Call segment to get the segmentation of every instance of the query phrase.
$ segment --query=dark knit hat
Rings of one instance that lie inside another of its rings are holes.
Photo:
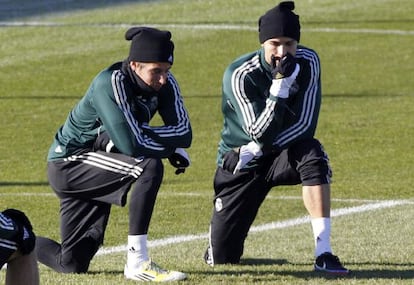
[[[146,62],[168,62],[173,65],[173,58],[174,44],[171,40],[171,33],[168,31],[162,31],[154,28],[146,27],[132,27],[126,32],[125,37],[126,40],[131,40],[131,44],[130,51],[128,59],[129,61]]]
[[[292,12],[295,7],[293,1],[284,1],[286,2],[281,2],[276,6],[268,11],[263,15],[260,18],[258,22],[259,28],[259,37],[260,43],[262,43],[269,39],[277,37],[289,37],[294,39],[299,42],[300,38],[300,29],[299,16]]]

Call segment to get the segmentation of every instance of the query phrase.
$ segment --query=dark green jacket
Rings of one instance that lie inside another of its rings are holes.
[[[222,110],[224,117],[224,124],[219,145],[218,158],[218,164],[221,164],[224,153],[253,141],[257,142],[265,152],[286,148],[293,143],[304,138],[310,138],[314,136],[318,119],[321,101],[320,61],[315,51],[302,46],[298,46],[296,58],[301,68],[295,82],[290,89],[290,95],[288,99],[280,99],[269,95],[269,91],[272,81],[270,67],[265,61],[263,49],[243,55],[230,64],[225,71],[222,86]]]
[[[173,153],[176,148],[186,148],[190,146],[192,139],[192,132],[188,114],[185,108],[178,84],[172,74],[170,73],[166,84],[157,92],[150,89],[131,71],[127,63],[118,62],[101,72],[95,77],[85,95],[70,112],[64,124],[58,131],[49,151],[48,160],[53,160],[67,157],[84,151],[91,148],[100,132],[106,131],[116,147],[120,152],[133,157],[151,157],[164,158]],[[150,121],[157,112],[160,116],[163,124],[159,126],[150,126]]]

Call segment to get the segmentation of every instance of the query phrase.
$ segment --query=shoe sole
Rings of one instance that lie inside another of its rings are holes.
[[[138,281],[147,282],[162,282],[181,281],[187,279],[187,275],[183,273],[179,272],[176,272],[167,278],[163,280],[158,281],[154,281],[155,278],[151,278],[151,276],[148,276],[148,277],[144,275],[139,276],[131,274],[128,274],[124,272],[124,277],[127,279]]]
[[[339,271],[332,270],[328,270],[323,268],[315,267],[314,266],[314,271],[316,272],[329,274],[332,275],[342,275],[340,276],[349,275],[351,272],[348,270]]]

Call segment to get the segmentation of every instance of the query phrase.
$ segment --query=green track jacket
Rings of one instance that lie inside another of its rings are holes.
[[[269,89],[272,82],[270,65],[265,62],[263,49],[243,55],[230,64],[225,71],[223,78],[222,91],[222,110],[224,117],[224,124],[221,134],[218,153],[218,164],[222,164],[222,158],[225,153],[255,140],[266,151],[279,150],[287,147],[294,142],[304,138],[310,138],[314,136],[320,109],[321,97],[320,62],[316,52],[303,46],[298,46],[296,58],[301,68],[295,82],[290,89],[290,95],[288,99],[282,99],[269,96]]]
[[[135,157],[149,157],[164,158],[170,156],[176,148],[186,148],[190,146],[192,139],[192,132],[188,114],[185,108],[178,84],[172,74],[170,73],[166,84],[157,92],[140,87],[139,78],[130,71],[126,61],[116,63],[101,72],[95,77],[85,95],[70,112],[64,125],[60,127],[49,150],[48,160],[54,160],[67,157],[91,148],[97,137],[101,132],[106,131],[116,147],[121,153]],[[160,126],[150,126],[150,121],[157,112],[164,123]]]

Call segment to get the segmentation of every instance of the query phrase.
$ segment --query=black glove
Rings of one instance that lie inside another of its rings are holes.
[[[294,56],[288,53],[283,57],[283,58],[279,60],[272,56],[272,69],[271,71],[273,79],[272,78],[272,83],[269,90],[270,95],[278,98],[287,99],[289,96],[289,91],[291,86],[295,80],[300,70],[300,67],[296,60]]]
[[[239,160],[239,154],[235,150],[231,150],[223,155],[222,162],[222,167],[223,169],[232,173],[233,173],[236,166]]]
[[[113,143],[109,136],[107,132],[103,132],[99,134],[94,143],[93,147],[93,151],[101,150],[110,153],[108,152],[115,153],[119,153],[119,151]]]
[[[279,60],[274,56],[272,55],[271,61],[272,61],[271,67],[272,69],[271,71],[273,80],[274,79],[280,79],[291,76],[293,72],[294,72],[296,67],[297,61],[295,57],[289,53],[285,53],[287,54]]]
[[[177,175],[181,173],[184,173],[186,168],[190,165],[190,161],[189,157],[187,153],[184,149],[180,148],[177,148],[175,151],[168,159],[170,163],[173,167],[177,168],[175,172],[176,176]]]
[[[26,255],[33,251],[35,246],[35,242],[36,238],[31,224],[27,216],[22,212],[18,210],[14,209],[7,209],[1,213],[10,218],[14,221],[17,226],[17,235],[14,241],[17,243],[18,247],[22,254]]]

